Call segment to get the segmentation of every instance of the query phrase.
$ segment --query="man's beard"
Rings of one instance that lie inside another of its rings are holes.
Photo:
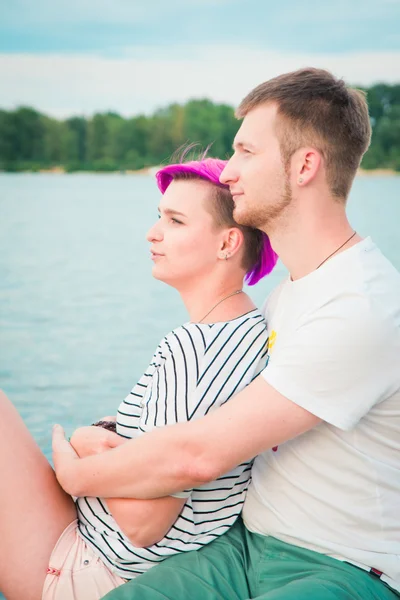
[[[274,223],[281,217],[283,213],[290,204],[292,200],[292,194],[289,177],[286,175],[284,190],[279,200],[274,204],[254,207],[239,214],[236,214],[236,210],[234,208],[233,215],[235,220],[238,224],[262,230],[267,233],[272,228]]]

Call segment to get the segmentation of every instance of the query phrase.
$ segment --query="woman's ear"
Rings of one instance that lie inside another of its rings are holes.
[[[242,232],[238,227],[234,227],[224,230],[223,235],[221,241],[221,245],[219,253],[219,258],[227,259],[232,257],[242,248],[244,241],[244,237]]]

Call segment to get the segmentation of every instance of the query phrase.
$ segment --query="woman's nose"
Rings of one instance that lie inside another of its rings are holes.
[[[162,239],[162,233],[161,228],[158,221],[151,227],[147,233],[146,237],[147,241],[151,242],[156,241],[161,241]]]

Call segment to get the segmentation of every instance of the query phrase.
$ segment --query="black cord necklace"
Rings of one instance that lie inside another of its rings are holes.
[[[317,266],[315,270],[319,269],[324,263],[341,249],[356,235],[356,231],[354,231],[350,237],[340,246],[326,258]]]

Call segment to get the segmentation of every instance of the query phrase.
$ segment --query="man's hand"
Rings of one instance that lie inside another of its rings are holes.
[[[82,458],[96,454],[99,454],[124,443],[125,439],[113,432],[97,426],[86,426],[77,429],[71,436],[70,443],[80,458]]]

